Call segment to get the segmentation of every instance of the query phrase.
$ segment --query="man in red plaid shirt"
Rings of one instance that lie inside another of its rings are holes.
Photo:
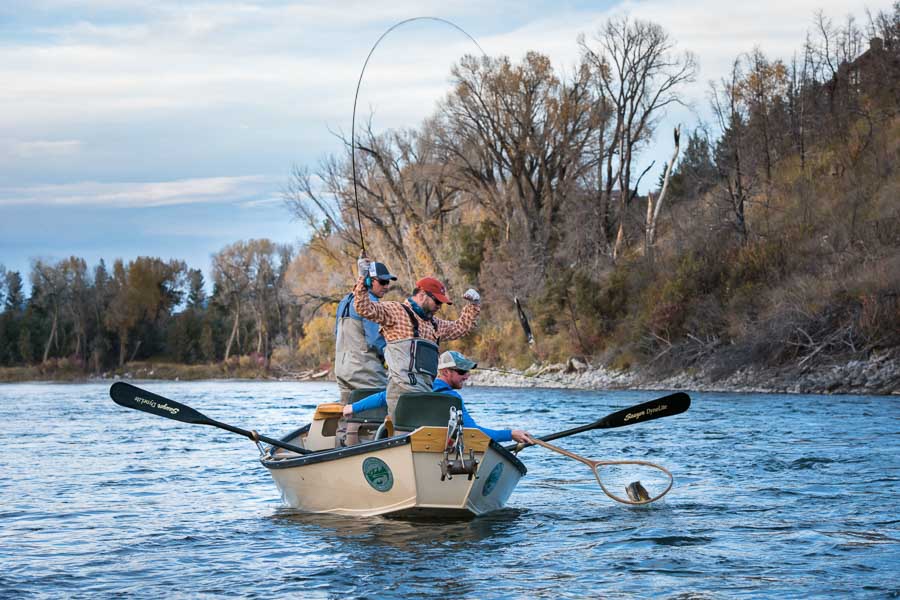
[[[399,394],[411,392],[430,392],[437,373],[439,343],[443,340],[453,340],[465,336],[476,326],[480,308],[480,296],[475,289],[468,289],[463,296],[468,302],[455,322],[434,317],[443,304],[452,304],[444,285],[432,276],[418,280],[412,295],[403,302],[390,301],[372,302],[364,285],[365,278],[370,272],[373,261],[362,255],[358,262],[360,276],[354,289],[354,307],[359,315],[381,325],[381,331],[386,341],[385,358],[388,368],[387,401],[389,413],[393,418]]]

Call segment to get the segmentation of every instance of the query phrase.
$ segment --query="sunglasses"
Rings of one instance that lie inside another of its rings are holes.
[[[458,369],[453,369],[453,371],[460,375],[468,375],[470,371],[466,370]]]
[[[434,301],[438,307],[442,306],[443,302],[442,302],[435,297],[431,292],[425,291],[426,295]]]
[[[387,286],[392,284],[392,280],[388,279],[388,280],[377,279],[378,282],[383,286]]]

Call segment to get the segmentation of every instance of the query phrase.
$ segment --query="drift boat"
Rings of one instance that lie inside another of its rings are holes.
[[[258,446],[262,464],[270,471],[287,506],[309,512],[359,516],[381,515],[459,517],[483,515],[503,507],[527,469],[511,451],[523,448],[521,444],[503,447],[479,430],[462,427],[461,400],[453,396],[431,393],[400,395],[392,422],[383,411],[366,411],[350,418],[355,430],[349,446],[338,444],[338,428],[342,407],[339,403],[319,404],[311,422],[279,440],[211,419],[188,406],[120,381],[110,386],[110,397],[119,405],[185,423],[209,425],[247,437]],[[591,460],[546,442],[591,430],[622,427],[682,413],[690,407],[690,396],[680,391],[657,399],[617,411],[592,423],[532,439],[533,443],[580,461],[591,468],[604,494],[620,503],[638,505],[657,501],[672,488],[672,473],[660,466],[642,460]],[[619,467],[644,468],[640,479],[629,478],[614,484],[612,476],[600,474]],[[654,478],[661,483],[650,493],[642,486]],[[628,498],[615,490],[624,489]]]
[[[398,401],[393,435],[388,436],[384,411],[366,411],[349,419],[358,427],[359,444],[336,448],[336,438],[342,405],[335,403],[318,405],[311,423],[281,438],[283,444],[297,446],[311,452],[302,455],[273,445],[266,448],[260,460],[270,472],[287,506],[308,512],[360,516],[380,515],[465,517],[482,515],[503,507],[527,469],[517,457],[478,429],[461,427],[460,399],[443,394],[403,394]]]

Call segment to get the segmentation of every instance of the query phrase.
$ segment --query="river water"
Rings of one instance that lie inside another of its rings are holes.
[[[108,384],[2,384],[0,393],[0,597],[271,598],[578,598],[591,597],[730,598],[787,596],[900,597],[900,397],[800,396],[696,393],[688,413],[619,429],[599,430],[558,440],[559,446],[594,459],[644,458],[666,466],[675,474],[675,487],[661,502],[641,508],[616,504],[602,494],[586,465],[538,447],[520,453],[529,470],[503,511],[472,520],[443,523],[305,515],[283,508],[276,488],[250,440],[212,427],[184,424],[116,406],[108,397]],[[336,399],[335,384],[222,381],[197,383],[147,382],[138,385],[190,406],[215,419],[276,437],[306,421],[316,403]],[[463,391],[471,413],[484,426],[518,426],[538,435],[589,423],[613,411],[662,395],[656,392],[607,392],[534,389],[468,388]]]

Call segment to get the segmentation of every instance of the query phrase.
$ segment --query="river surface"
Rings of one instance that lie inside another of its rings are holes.
[[[304,515],[282,507],[279,494],[250,440],[212,427],[184,424],[117,406],[108,398],[108,384],[0,384],[0,597],[259,598],[629,598],[900,597],[900,397],[800,396],[695,393],[688,413],[617,429],[592,431],[556,441],[561,447],[595,459],[645,458],[670,468],[676,485],[661,502],[640,508],[618,504],[603,495],[586,465],[537,447],[519,454],[529,469],[504,510],[473,520],[442,523]],[[216,382],[144,382],[137,385],[188,405],[217,420],[277,437],[306,421],[316,403],[337,398],[334,383]],[[472,415],[484,426],[517,426],[541,435],[591,422],[611,412],[662,395],[657,392],[609,392],[532,389],[468,388],[462,391]]]

